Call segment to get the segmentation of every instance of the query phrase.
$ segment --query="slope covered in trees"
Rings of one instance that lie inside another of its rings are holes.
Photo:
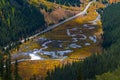
[[[45,28],[44,25],[45,23],[44,18],[42,14],[40,12],[34,5],[30,5],[26,0],[0,0],[0,47],[3,47],[14,42],[15,43],[17,41],[27,37],[33,34],[38,30],[39,31],[44,29]]]
[[[69,6],[80,6],[81,3],[80,0],[47,0],[53,2],[54,2],[58,4]]]
[[[113,72],[108,72],[96,77],[96,80],[119,80],[120,78],[120,68],[117,69]]]
[[[119,15],[120,11],[119,9],[120,7],[120,3],[116,3],[118,4],[113,4],[104,9],[100,9],[99,11],[102,17],[103,31],[104,31],[103,38],[103,47],[104,51],[100,54],[94,54],[90,57],[86,58],[83,62],[76,62],[72,64],[68,64],[64,66],[61,68],[55,68],[55,70],[51,72],[48,72],[48,77],[47,75],[46,80],[80,80],[95,79],[95,76],[98,75],[102,74],[109,71],[110,72],[115,70],[120,64],[120,54],[119,50],[120,46],[120,34],[119,36],[120,32],[120,13]]]
[[[16,60],[14,65],[11,64],[11,57],[9,53],[6,55],[5,56],[7,57],[3,57],[4,55],[0,50],[0,80],[21,80],[23,79],[19,76],[18,69],[18,64]]]

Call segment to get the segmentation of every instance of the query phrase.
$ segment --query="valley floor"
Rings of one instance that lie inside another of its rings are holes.
[[[31,76],[35,75],[41,77],[45,77],[48,70],[53,70],[55,66],[62,66],[62,64],[67,64],[65,63],[82,60],[87,57],[89,56],[93,53],[99,53],[101,50],[101,46],[100,44],[102,40],[101,41],[102,28],[99,15],[95,10],[101,7],[103,7],[103,5],[99,3],[96,3],[96,5],[91,5],[87,12],[89,12],[85,15],[83,15],[75,19],[65,23],[62,25],[33,39],[26,42],[19,46],[19,48],[11,51],[13,53],[12,58],[13,62],[16,59],[20,60],[23,59],[23,60],[23,62],[20,62],[19,65],[19,72],[20,74],[24,80],[28,80]],[[26,61],[24,61],[24,60],[28,60]],[[24,70],[24,74],[23,72]]]

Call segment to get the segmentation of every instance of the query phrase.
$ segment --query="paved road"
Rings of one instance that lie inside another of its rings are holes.
[[[34,35],[27,38],[26,39],[26,40],[31,39],[39,35],[51,30],[61,25],[61,24],[65,24],[64,23],[74,19],[75,18],[76,18],[87,13],[87,11],[91,4],[97,0],[94,0],[88,3],[88,4],[83,11],[77,14],[76,15],[69,18],[63,21],[61,21],[61,22],[54,25],[50,26],[46,29],[45,30],[38,33]],[[26,41],[24,40],[19,41],[22,43]]]

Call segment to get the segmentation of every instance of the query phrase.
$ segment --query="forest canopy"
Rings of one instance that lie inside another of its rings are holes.
[[[15,44],[15,42],[27,37],[34,34],[36,31],[40,31],[44,29],[45,27],[44,28],[45,23],[44,16],[40,13],[39,9],[35,7],[36,6],[30,4],[25,0],[0,0],[0,47],[3,47],[14,42]]]
[[[48,1],[57,3],[58,4],[69,6],[80,6],[81,3],[80,0],[48,0]]]

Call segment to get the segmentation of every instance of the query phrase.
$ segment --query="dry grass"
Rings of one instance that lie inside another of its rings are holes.
[[[47,23],[47,25],[49,25],[57,23],[61,20],[65,20],[64,19],[72,16],[77,13],[78,13],[83,9],[85,5],[80,7],[76,7],[70,6],[61,5],[51,2],[44,0],[30,0],[28,1],[32,4],[34,4],[39,8],[41,4],[45,6],[47,8],[45,9],[40,9],[40,11],[44,14],[45,20]],[[60,14],[62,15],[59,15]]]
[[[35,38],[33,42],[33,40],[30,40],[24,43],[21,44],[23,45],[21,45],[17,48],[14,49],[10,51],[11,53],[15,54],[19,52],[26,52],[30,50],[39,49],[40,47],[40,46],[35,40]],[[31,45],[31,43],[32,43],[32,44]]]
[[[61,62],[57,60],[45,60],[43,61],[31,61],[23,62],[19,63],[19,71],[20,69],[19,74],[21,75],[23,79],[24,80],[29,80],[31,76],[32,77],[34,75],[41,77],[39,76],[44,77],[46,77],[46,74],[48,70],[52,70],[56,67],[54,66],[60,66]]]

